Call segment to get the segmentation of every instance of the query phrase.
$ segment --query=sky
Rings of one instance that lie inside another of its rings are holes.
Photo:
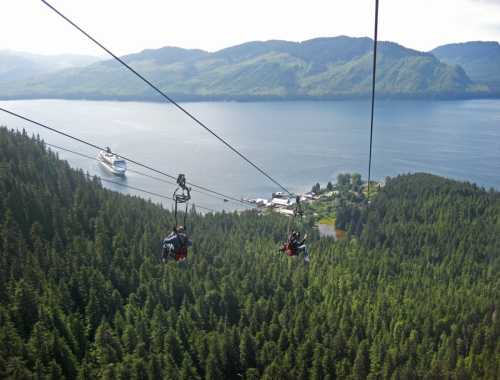
[[[54,6],[119,55],[166,46],[177,46],[185,48],[197,48],[212,51],[249,41],[258,40],[281,39],[293,41],[301,41],[313,38],[342,35],[357,36],[373,36],[374,0],[142,0],[47,0]],[[379,23],[379,39],[394,41],[407,47],[425,51],[446,43],[476,40],[487,40],[500,41],[500,0],[380,0]],[[7,49],[42,54],[58,54],[62,53],[104,55],[101,51],[64,21],[39,0],[0,0],[0,50]]]

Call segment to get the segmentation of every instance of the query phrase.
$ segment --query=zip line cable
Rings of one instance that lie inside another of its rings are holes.
[[[374,113],[375,95],[376,73],[377,50],[378,34],[378,18],[379,4],[379,0],[375,0],[375,18],[374,33],[373,56],[373,62],[372,81],[371,104],[371,111],[370,132],[369,155],[368,175],[367,198],[368,202],[370,199],[370,191],[372,156],[373,135]]]
[[[97,161],[98,160],[94,157],[66,148],[59,146],[54,144],[48,143],[44,141],[44,144],[49,147],[74,154],[79,156],[93,161]],[[159,178],[159,177],[152,176],[146,173],[127,168],[127,171],[130,172],[150,178],[154,179],[158,181],[172,185],[177,186],[177,183]],[[211,194],[207,194],[203,193],[204,194],[210,196],[216,197],[217,196],[215,196]],[[218,197],[218,195],[216,199],[221,199]],[[195,190],[193,191],[197,191],[199,190]]]
[[[59,150],[68,152],[79,156],[93,161],[97,161],[96,158],[79,152],[50,143],[44,142],[45,145]],[[127,171],[149,178],[153,179],[157,181],[175,186],[179,186],[176,182],[165,180],[161,178],[154,176],[150,175],[146,173],[128,168]],[[204,192],[200,190],[194,189],[192,191],[221,200],[225,200],[225,198],[222,198],[217,195],[212,194]]]
[[[228,148],[253,167],[263,175],[283,190],[290,195],[294,195],[290,191],[265,171],[240,152],[227,141],[216,133],[200,120],[170,97],[161,90],[149,80],[142,75],[98,41],[74,22],[67,17],[45,0],[41,0],[44,4],[74,27],[111,56],[130,71],[154,90],[166,100],[172,104],[194,121],[197,124],[203,128],[221,142]]]
[[[172,202],[174,202],[171,197],[153,192],[152,192],[139,188],[133,186],[118,182],[107,179],[98,176],[94,176],[97,178],[101,181],[114,184],[120,186],[127,188],[145,193],[151,195],[166,199]],[[196,208],[203,209],[210,212],[216,213],[216,211],[212,209],[202,206],[193,203],[193,204]]]
[[[51,131],[91,147],[98,150],[106,150],[106,149],[95,144],[61,131],[57,129],[53,128],[7,109],[0,107],[0,111],[2,111],[13,116]],[[250,207],[255,207],[248,202],[242,200],[232,196],[226,195],[222,193],[212,190],[203,186],[198,185],[189,182],[187,184],[198,189],[226,198]],[[154,168],[150,166],[134,160],[128,157],[118,154],[116,155],[134,164],[152,171],[177,181],[177,177]]]
[[[41,127],[69,138],[98,150],[104,150],[106,149],[95,144],[68,134],[57,129],[53,128],[41,123],[9,110],[0,107],[0,111],[2,111],[11,115],[39,126]],[[193,183],[187,182],[189,185],[201,190],[229,199],[247,206],[255,207],[248,202],[241,200],[231,196],[227,195]],[[141,163],[123,155],[118,154],[116,155],[132,163],[157,173],[165,176],[172,179],[177,180],[177,176],[174,176],[165,172],[158,170],[147,165]]]
[[[172,198],[167,196],[139,188],[130,185],[115,181],[109,180],[97,175],[93,176],[101,181],[110,183],[142,192],[147,194],[152,195],[166,199],[173,202]],[[96,160],[96,159],[88,155],[65,148],[52,144],[44,142],[45,145],[50,147],[71,153],[82,157],[87,159]],[[201,209],[211,212],[215,213],[218,212],[210,208],[205,207],[198,204],[193,203],[194,206]],[[138,174],[143,174],[145,173],[134,171]],[[163,180],[157,179],[163,182],[168,182]],[[171,184],[178,185],[172,181]],[[129,171],[133,170],[128,169]],[[147,174],[144,175],[148,176]]]

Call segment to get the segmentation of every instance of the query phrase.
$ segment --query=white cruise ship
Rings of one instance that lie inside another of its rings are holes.
[[[115,175],[124,176],[127,169],[126,161],[120,158],[116,155],[111,152],[108,147],[107,151],[100,151],[97,158],[100,163],[108,170]]]

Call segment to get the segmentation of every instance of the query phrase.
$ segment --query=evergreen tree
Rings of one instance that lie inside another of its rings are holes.
[[[186,353],[182,362],[182,365],[180,369],[179,378],[181,380],[195,380],[200,379],[200,377],[194,367],[193,362],[189,354],[187,353]]]

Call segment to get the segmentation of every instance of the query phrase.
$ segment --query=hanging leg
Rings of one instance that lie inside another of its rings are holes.
[[[175,258],[174,251],[174,246],[171,244],[166,244],[162,246],[162,262],[164,262],[168,261],[169,258]]]
[[[306,264],[309,263],[310,260],[307,248],[308,247],[304,244],[298,248],[298,251],[303,253],[304,257],[304,261]]]

